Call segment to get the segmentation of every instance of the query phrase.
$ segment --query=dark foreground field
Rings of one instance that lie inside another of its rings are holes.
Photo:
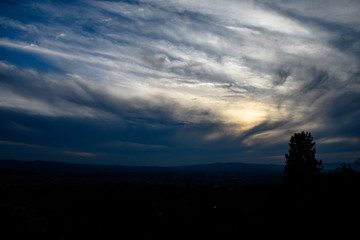
[[[272,236],[289,238],[294,236],[333,235],[338,234],[343,237],[347,234],[358,233],[358,226],[360,191],[357,178],[349,180],[336,176],[324,178],[319,183],[305,186],[299,186],[295,189],[284,189],[281,180],[281,171],[232,171],[218,171],[184,170],[154,169],[150,171],[142,169],[122,171],[107,171],[73,170],[71,166],[64,165],[70,169],[65,170],[61,164],[52,172],[46,173],[43,163],[37,163],[43,167],[1,166],[0,190],[1,194],[0,207],[2,224],[1,231],[3,236],[11,236],[5,239],[27,239],[31,237],[35,239],[141,239],[190,239],[239,239],[246,237]]]

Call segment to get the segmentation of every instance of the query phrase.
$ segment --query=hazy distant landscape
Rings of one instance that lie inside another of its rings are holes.
[[[93,165],[46,161],[28,161],[6,160],[0,160],[1,179],[2,183],[31,183],[35,182],[42,183],[49,183],[53,181],[61,182],[66,181],[82,183],[97,182],[142,183],[154,183],[187,185],[198,184],[207,186],[235,184],[239,186],[247,184],[273,184],[277,185],[282,183],[282,179],[284,172],[284,165],[266,164],[232,163],[219,163],[170,167],[163,167],[145,166],[135,167],[116,165]],[[340,163],[325,164],[324,171],[330,171],[341,166],[341,162]]]
[[[356,221],[350,217],[359,212],[354,208],[360,198],[360,191],[357,187],[359,178],[355,178],[353,182],[343,181],[320,183],[305,190],[305,195],[300,191],[290,193],[284,190],[282,182],[283,166],[235,163],[200,165],[168,168],[144,167],[100,166],[39,161],[29,162],[10,160],[0,160],[1,219],[5,221],[3,230],[15,237],[34,237],[40,239],[115,239],[126,236],[146,237],[148,239],[180,239],[217,238],[236,239],[243,237],[277,234],[281,232],[296,231],[306,222],[306,228],[302,233],[319,233],[335,227],[335,232],[353,233],[356,229]]]
[[[282,172],[282,166],[234,163],[199,165],[167,168],[163,167],[145,167],[99,166],[40,161],[28,162],[3,159],[0,163],[0,186],[2,194],[1,205],[7,231],[18,237],[33,236],[42,239],[117,239],[121,236],[141,236],[150,239],[182,238],[193,239],[200,237],[230,237],[234,234],[241,235],[256,234],[257,224],[265,224],[255,219],[264,214],[272,191],[280,188]]]
[[[113,166],[97,165],[74,164],[61,162],[37,161],[31,161],[1,160],[0,165],[1,177],[2,183],[16,184],[17,183],[35,183],[39,184],[54,183],[69,183],[73,184],[90,183],[110,183],[133,184],[157,184],[187,186],[197,185],[206,186],[217,186],[226,187],[239,186],[249,184],[280,184],[283,173],[283,166],[268,164],[221,163],[172,167],[150,167],[146,166],[140,167],[134,167],[114,165]]]

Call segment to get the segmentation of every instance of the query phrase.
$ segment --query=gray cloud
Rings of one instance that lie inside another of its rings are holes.
[[[274,81],[274,85],[280,85],[284,84],[287,79],[291,74],[291,71],[284,66],[281,66],[276,72],[276,73],[278,76],[278,78],[275,78]]]
[[[41,74],[26,69],[22,69],[12,65],[2,63],[0,67],[0,86],[4,92],[8,92],[9,96],[15,95],[27,99],[27,101],[37,101],[45,103],[51,107],[55,112],[55,114],[63,115],[80,116],[78,117],[90,116],[94,118],[106,118],[118,120],[139,121],[147,119],[164,123],[176,121],[185,122],[192,122],[193,119],[200,118],[207,119],[208,117],[213,119],[209,121],[216,121],[216,116],[210,117],[211,113],[203,109],[186,109],[177,103],[161,96],[157,96],[157,100],[153,99],[149,102],[147,98],[137,97],[126,98],[122,96],[118,96],[111,92],[108,88],[95,83],[89,82],[77,76],[68,75],[64,78],[58,75],[53,75]],[[47,115],[47,108],[42,109],[37,109],[39,114],[43,114]],[[177,116],[181,113],[182,116]]]

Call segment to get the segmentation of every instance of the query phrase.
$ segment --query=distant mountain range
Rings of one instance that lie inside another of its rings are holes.
[[[253,173],[277,173],[282,174],[284,167],[283,165],[267,164],[255,164],[235,162],[225,163],[219,163],[205,164],[171,167],[164,167],[144,166],[136,167],[132,166],[110,165],[91,165],[70,163],[49,161],[29,161],[7,160],[0,160],[0,171],[3,173],[9,173],[11,172],[33,174],[57,175],[102,174],[138,173],[184,173],[248,173],[246,174]],[[335,164],[326,164],[324,168],[326,170],[332,170],[341,164]]]
[[[205,164],[171,167],[164,167],[142,166],[138,167],[115,165],[90,165],[48,161],[29,161],[7,160],[0,160],[0,168],[2,172],[7,171],[26,172],[42,174],[106,174],[129,173],[154,173],[177,172],[186,172],[219,173],[224,172],[228,173],[253,172],[265,173],[266,172],[279,172],[283,171],[283,166],[271,164],[254,164],[233,162],[229,163],[219,163]]]

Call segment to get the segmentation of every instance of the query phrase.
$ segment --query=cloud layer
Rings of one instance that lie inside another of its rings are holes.
[[[345,161],[353,161],[360,153],[359,120],[360,114],[360,28],[358,15],[360,4],[353,1],[275,1],[206,1],[76,1],[71,3],[32,1],[17,3],[1,2],[0,26],[2,34],[0,38],[0,92],[1,128],[0,151],[5,158],[47,158],[72,161],[83,157],[87,162],[138,165],[176,165],[219,161],[245,161],[282,163],[290,135],[298,131],[311,131],[318,142],[318,153],[330,161],[343,161],[337,157],[343,153]]]

